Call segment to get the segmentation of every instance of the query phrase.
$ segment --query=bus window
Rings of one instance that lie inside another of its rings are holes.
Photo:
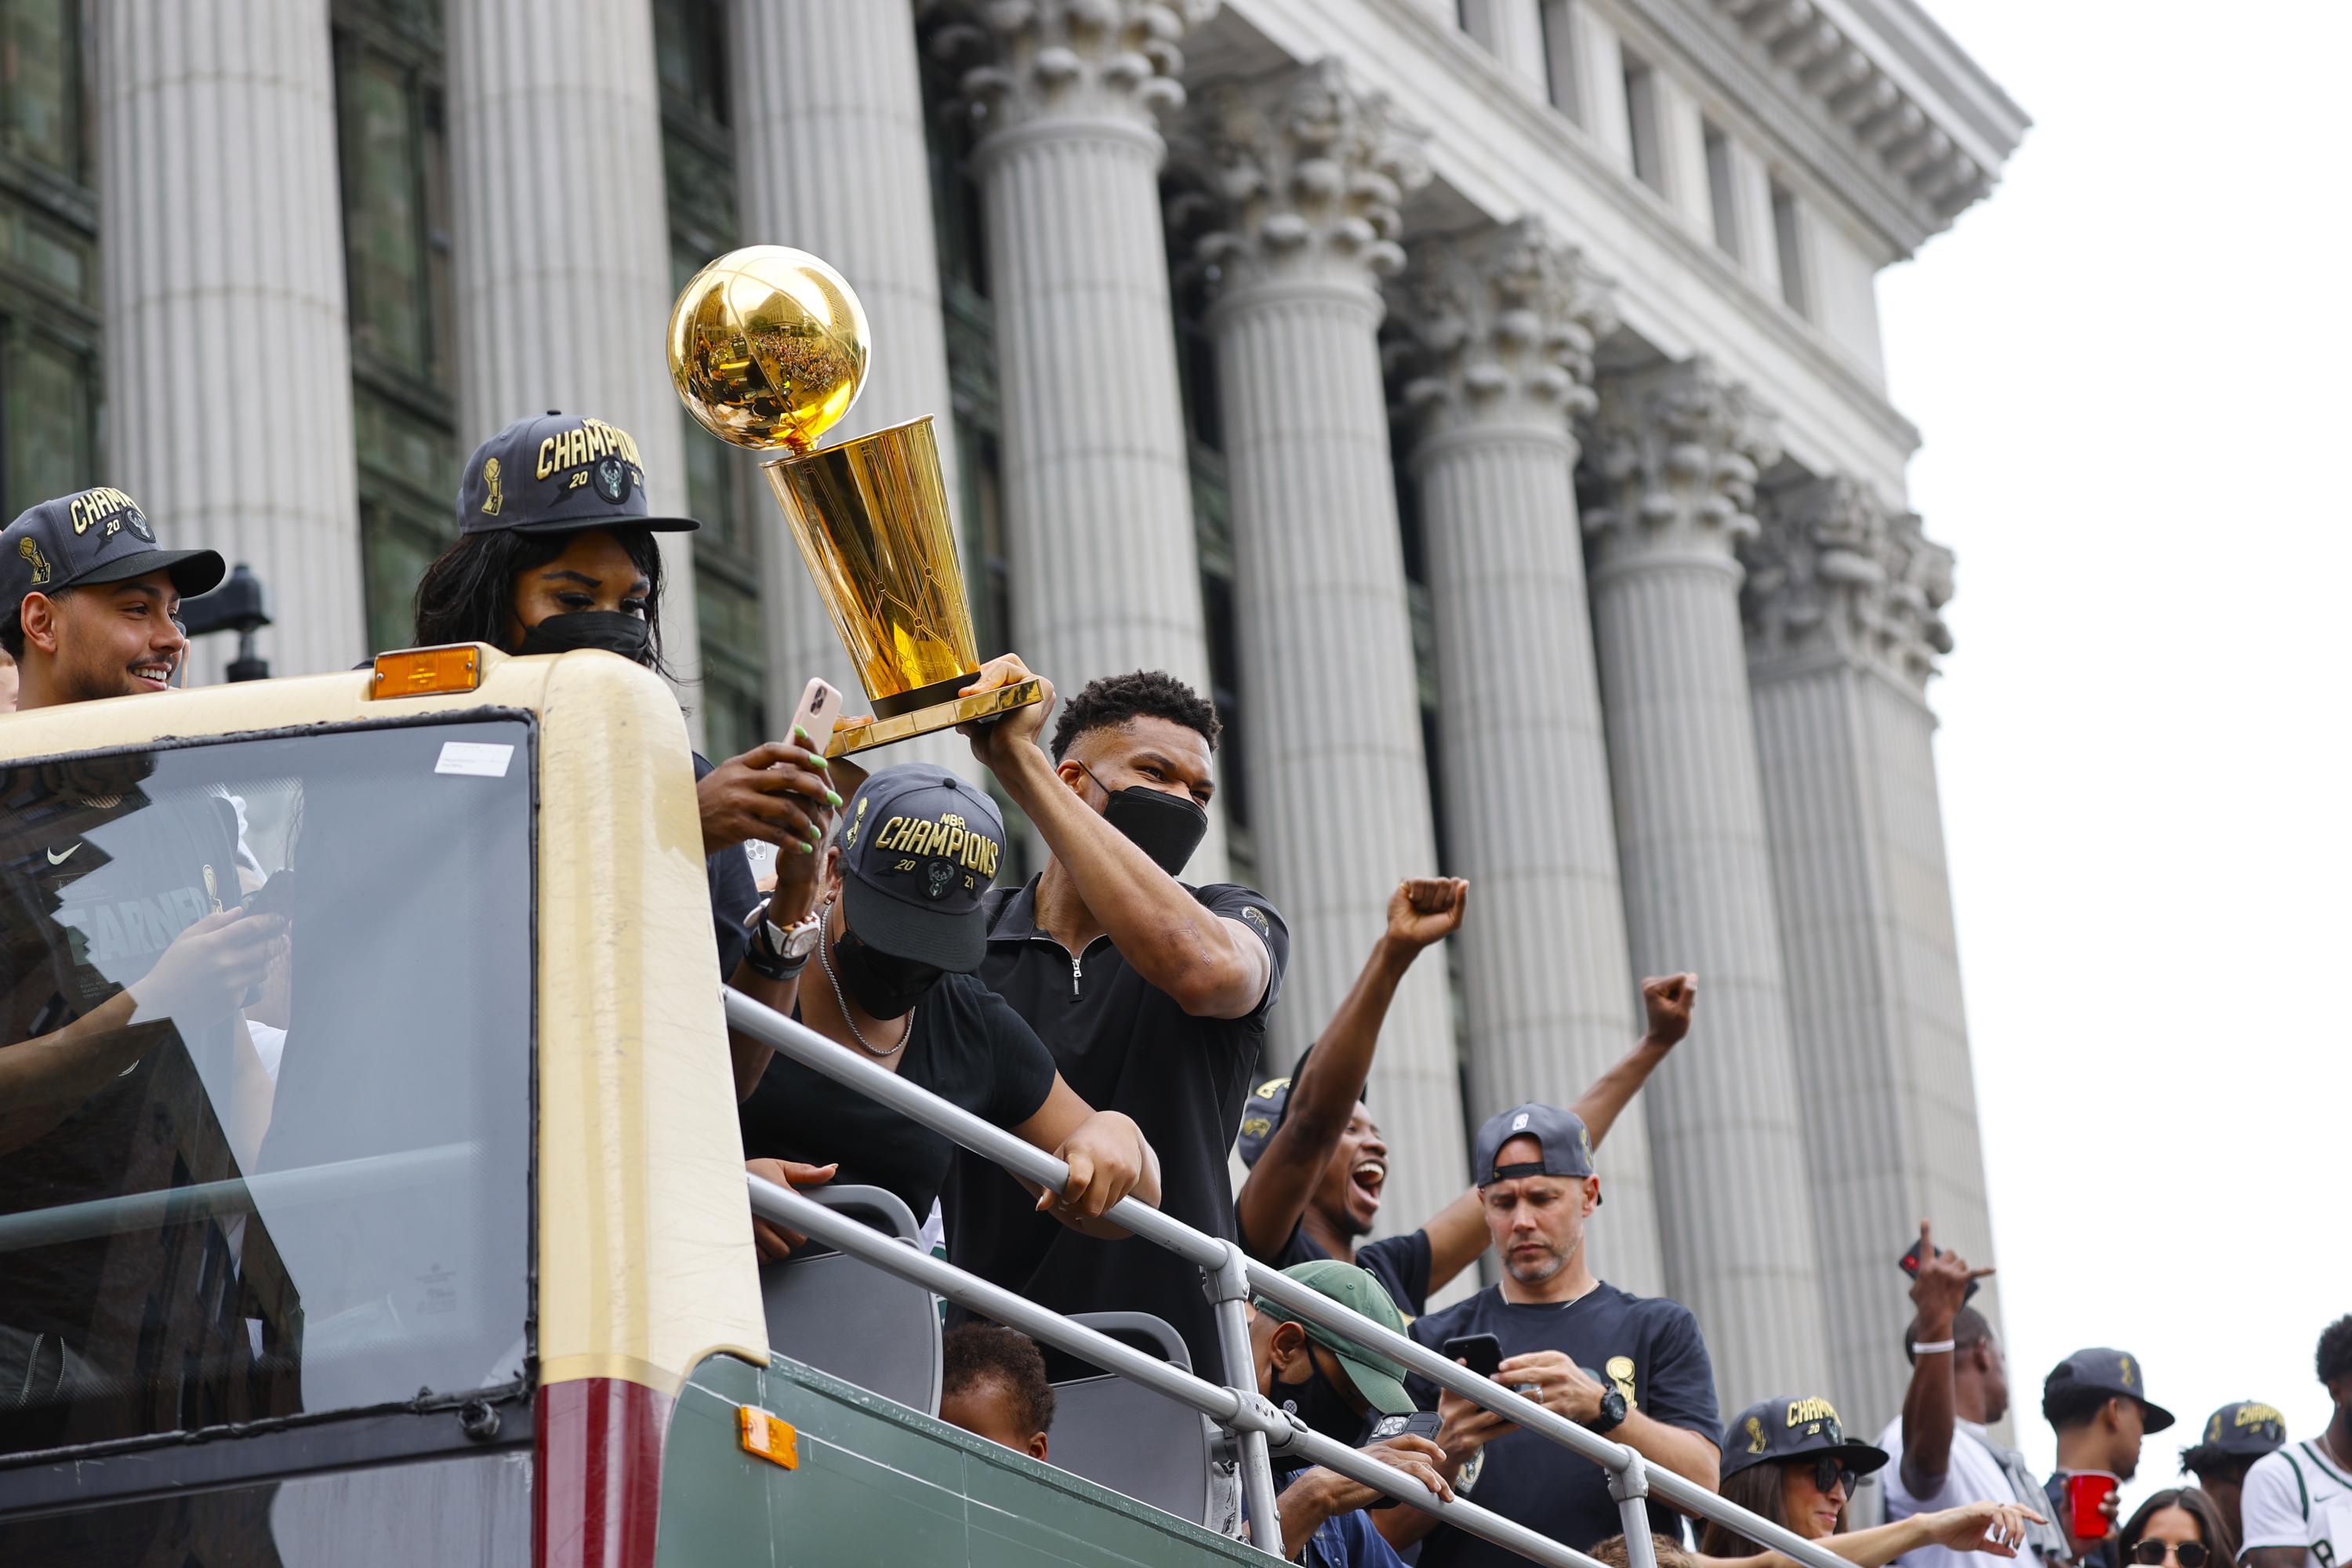
[[[0,1479],[10,1456],[257,1422],[258,1430],[339,1412],[446,1407],[466,1395],[521,1398],[529,1349],[533,863],[530,725],[518,719],[347,729],[0,765]]]

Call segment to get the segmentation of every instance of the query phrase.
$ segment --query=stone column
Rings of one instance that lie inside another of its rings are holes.
[[[982,8],[991,52],[962,79],[985,126],[976,148],[997,340],[1004,510],[1013,560],[1013,615],[1021,652],[1068,690],[1095,677],[1143,667],[1165,669],[1206,693],[1208,671],[1158,175],[1166,153],[1157,118],[1182,106],[1178,37],[1214,11],[1213,0],[1153,4],[1144,0],[1040,0]]]
[[[261,635],[260,648],[278,676],[345,668],[366,652],[355,486],[350,359],[332,66],[326,7],[312,0],[186,0],[168,6],[101,6],[95,21],[109,429],[106,481],[139,498],[173,547],[204,545],[254,566],[278,622]],[[217,637],[200,646],[190,679],[217,679],[234,640]]]
[[[1423,136],[1383,97],[1356,89],[1337,60],[1326,60],[1268,84],[1222,93],[1204,126],[1202,153],[1227,204],[1227,226],[1202,240],[1202,259],[1219,269],[1220,294],[1211,311],[1223,406],[1235,561],[1236,628],[1257,862],[1292,933],[1292,956],[1271,1061],[1286,1066],[1329,1017],[1383,927],[1386,900],[1400,878],[1434,869],[1434,848],[1378,335],[1382,309],[1377,279],[1402,265],[1396,203],[1428,174],[1419,151]],[[1388,1187],[1392,1224],[1415,1226],[1465,1185],[1463,1130],[1444,961],[1433,953],[1410,971],[1390,1013],[1373,1074],[1373,1103],[1397,1156]]]
[[[825,438],[839,440],[930,414],[951,502],[961,497],[913,10],[905,0],[734,0],[730,11],[732,117],[742,244],[786,244],[825,258],[852,283],[866,310],[873,339],[868,381],[850,417]],[[809,675],[824,675],[858,702],[861,689],[801,556],[761,482],[751,502],[761,520],[763,610],[774,722],[783,723]],[[951,734],[908,743],[890,752],[890,762],[923,760],[972,771],[968,744]]]
[[[1695,1035],[1645,1091],[1669,1291],[1698,1314],[1727,1409],[1770,1394],[1831,1386],[1798,1090],[1738,599],[1741,574],[1733,543],[1756,527],[1749,511],[1757,472],[1777,457],[1760,408],[1700,358],[1602,382],[1596,457],[1608,502],[1587,512],[1593,620],[1612,764],[1630,942],[1638,971],[1696,970],[1702,983]]]
[[[1473,881],[1474,912],[1459,936],[1467,1029],[1465,1044],[1469,1124],[1528,1099],[1566,1106],[1627,1049],[1641,1026],[1625,934],[1599,687],[1593,658],[1573,474],[1578,450],[1570,420],[1593,409],[1591,348],[1612,326],[1606,287],[1577,251],[1532,217],[1470,237],[1419,242],[1394,314],[1403,397],[1419,427],[1412,455],[1435,632],[1441,761],[1452,871]],[[1613,1284],[1647,1295],[1664,1289],[1646,1129],[1638,1109],[1619,1121],[1601,1151],[1608,1217],[1592,1242],[1595,1264]]]
[[[1923,697],[1937,657],[1952,646],[1939,612],[1950,595],[1950,552],[1924,537],[1917,518],[1886,506],[1861,481],[1832,477],[1767,496],[1761,535],[1745,546],[1749,668],[1790,993],[1829,1333],[1841,1352],[1841,1400],[1858,1430],[1874,1430],[1897,1413],[1906,1379],[1898,1337],[1908,1314],[1903,1279],[1886,1267],[1887,1239],[1931,1216],[1938,1242],[1977,1260],[1990,1256],[1990,1234],[1931,742],[1934,721]],[[1990,1283],[1977,1305],[1999,1320]]]
[[[458,446],[465,450],[510,420],[551,409],[599,416],[631,433],[641,448],[652,510],[679,516],[687,505],[680,414],[663,353],[672,287],[650,0],[449,0],[448,94],[456,239],[453,271],[459,347]],[[670,664],[690,683],[699,669],[690,534],[659,534],[667,577],[662,625]],[[686,689],[690,731],[700,734],[691,684]]]

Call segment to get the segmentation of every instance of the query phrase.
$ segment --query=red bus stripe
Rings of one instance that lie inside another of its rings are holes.
[[[536,1405],[537,1477],[533,1559],[542,1568],[650,1568],[655,1557],[663,1441],[673,1401],[649,1388],[620,1379],[589,1378],[541,1387]]]

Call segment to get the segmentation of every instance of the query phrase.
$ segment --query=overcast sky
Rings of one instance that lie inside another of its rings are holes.
[[[1893,399],[1923,430],[1910,492],[1930,531],[1958,551],[1957,649],[1933,695],[1960,945],[2021,1446],[2046,1468],[2053,1443],[2037,1411],[2042,1375],[2070,1349],[2104,1342],[2133,1351],[2183,1429],[2149,1441],[2126,1503],[2168,1480],[2189,1427],[2231,1398],[2279,1404],[2297,1437],[2315,1435],[2328,1410],[2311,1365],[2320,1327],[2352,1308],[2352,1061],[2343,981],[2352,969],[2346,599],[2352,587],[2347,241],[2343,61],[2352,58],[2352,6],[2327,0],[2246,0],[2224,10],[2158,0],[1926,0],[1936,16],[2037,121],[1991,196],[1880,285]]]

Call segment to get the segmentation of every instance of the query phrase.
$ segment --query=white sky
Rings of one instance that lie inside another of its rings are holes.
[[[2021,1446],[2046,1469],[2053,1442],[2038,1412],[2041,1378],[2070,1349],[2104,1342],[2134,1352],[2182,1427],[2149,1441],[2126,1504],[2169,1480],[2191,1426],[2231,1398],[2277,1403],[2297,1437],[2315,1435],[2328,1411],[2310,1360],[2320,1327],[2352,1307],[2352,1078],[2342,996],[2352,935],[2352,831],[2347,831],[2346,595],[2352,584],[2347,231],[2344,62],[2352,57],[2352,7],[2332,0],[2242,0],[2228,8],[2161,0],[1927,0],[1936,16],[2037,121],[1992,196],[1880,285],[1892,395],[1926,437],[1911,470],[1913,504],[1958,555],[1955,654],[1932,699],[1943,720],[1938,755]]]

